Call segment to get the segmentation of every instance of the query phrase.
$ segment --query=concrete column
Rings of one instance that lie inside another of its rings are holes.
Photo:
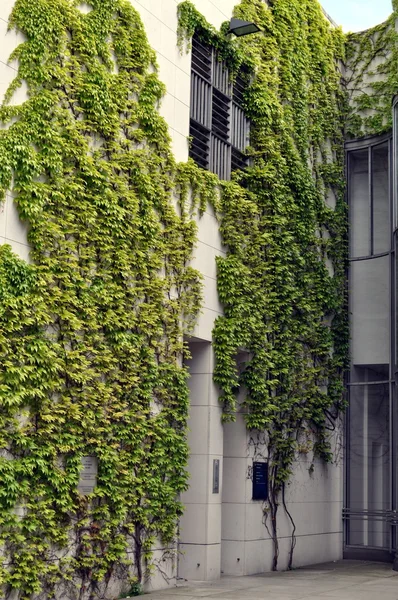
[[[190,580],[212,580],[220,578],[221,521],[223,430],[217,389],[213,382],[213,370],[214,360],[212,347],[209,342],[198,341],[190,345],[192,358],[188,363],[191,375],[189,382],[191,404],[190,408],[189,429],[190,460],[189,458],[190,489],[181,496],[186,510],[180,521],[179,560],[178,577]],[[219,483],[218,492],[213,491],[213,469],[215,460],[219,460]]]

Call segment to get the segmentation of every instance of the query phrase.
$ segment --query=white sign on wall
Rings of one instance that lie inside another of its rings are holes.
[[[87,456],[81,458],[82,464],[82,469],[80,472],[80,476],[78,486],[78,491],[83,495],[87,495],[92,493],[97,484],[98,462],[97,457]]]

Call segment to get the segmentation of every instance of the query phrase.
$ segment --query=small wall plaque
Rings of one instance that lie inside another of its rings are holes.
[[[78,491],[83,495],[87,495],[92,493],[97,484],[98,462],[96,457],[86,456],[81,459],[83,468],[80,472],[80,476],[78,486]]]
[[[268,500],[268,464],[264,462],[253,462],[253,477],[252,481],[253,485],[252,494],[252,500]]]
[[[213,462],[213,491],[214,495],[219,493],[219,478],[220,464],[220,460],[218,459],[214,459]]]

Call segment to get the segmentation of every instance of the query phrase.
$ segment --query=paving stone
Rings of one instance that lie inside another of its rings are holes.
[[[338,561],[331,563],[311,566],[287,572],[274,573],[243,577],[235,577],[227,576],[218,581],[210,582],[193,582],[144,596],[145,600],[196,600],[200,598],[206,600],[366,600],[398,600],[398,574],[393,571],[390,565],[368,561]]]
[[[348,588],[344,590],[323,593],[318,596],[319,600],[335,599],[342,600],[394,600],[398,600],[398,590],[383,590],[365,591],[361,589],[353,588]],[[378,596],[374,596],[376,592]]]

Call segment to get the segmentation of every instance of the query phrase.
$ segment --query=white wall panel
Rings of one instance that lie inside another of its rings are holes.
[[[389,256],[367,260],[352,262],[350,266],[351,278],[350,284],[351,292],[351,356],[353,364],[359,365],[364,364],[389,364],[390,314],[389,263]]]
[[[222,524],[222,569],[225,574],[243,574],[248,575],[270,570],[272,566],[272,541],[265,522],[265,512],[268,508],[266,502],[252,500],[252,491],[251,468],[254,460],[263,460],[267,454],[265,446],[256,444],[255,454],[250,434],[246,429],[243,414],[238,412],[236,423],[224,424],[224,466]],[[286,490],[287,507],[293,518],[296,525],[297,544],[294,553],[294,566],[338,559],[342,556],[342,462],[326,466],[319,460],[314,460],[310,451],[307,455],[301,455],[293,466],[293,474]],[[287,568],[292,526],[291,522],[280,505],[278,513],[278,534],[280,545],[279,569]],[[314,555],[310,547],[315,541],[318,548],[324,542],[325,546],[319,556]],[[330,440],[338,452],[339,436]],[[270,515],[267,523],[270,530]]]
[[[190,478],[190,488],[180,497],[185,506],[185,512],[180,521],[180,550],[185,552],[185,556],[179,563],[179,576],[188,579],[212,579],[220,577],[221,531],[221,507],[223,472],[223,428],[221,422],[221,409],[215,398],[212,377],[214,362],[213,350],[210,343],[198,342],[189,344],[192,358],[186,363],[191,375],[189,383],[192,393],[192,403],[190,408],[188,441],[190,448],[189,468]],[[213,490],[213,476],[214,460],[219,462],[219,492]]]

